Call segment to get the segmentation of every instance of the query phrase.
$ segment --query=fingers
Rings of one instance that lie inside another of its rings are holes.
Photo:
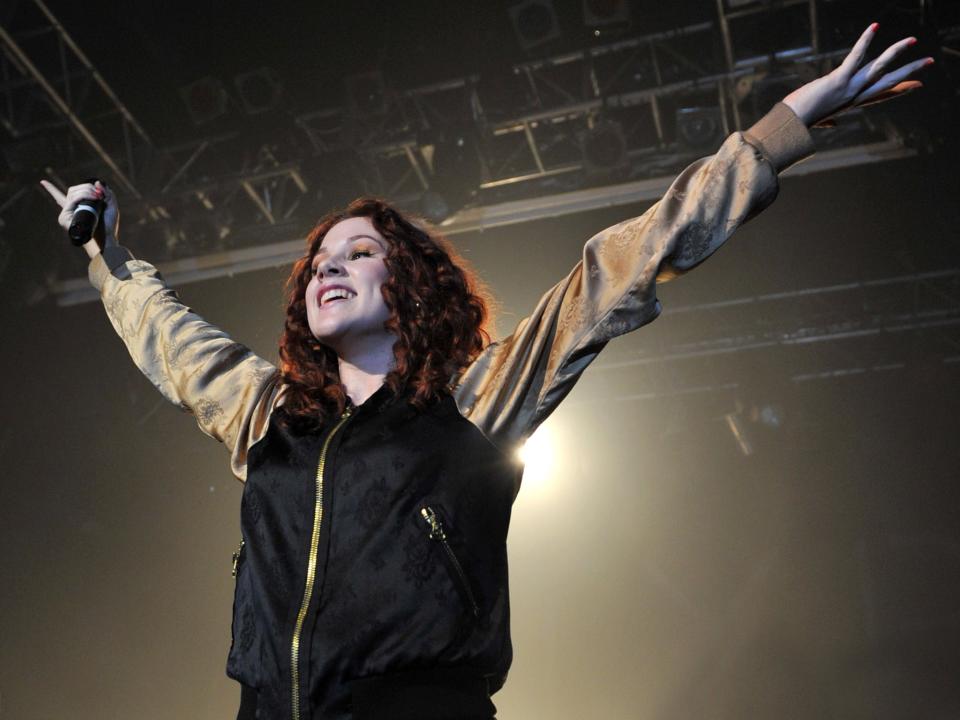
[[[876,34],[878,27],[878,23],[872,23],[864,32],[860,37],[850,52],[838,68],[844,77],[848,79],[852,78],[863,62],[870,44]]]
[[[61,207],[65,209],[74,210],[77,204],[84,200],[95,200],[103,197],[104,191],[99,189],[92,183],[84,183],[79,185],[71,186],[64,197],[64,203]]]
[[[858,98],[855,104],[860,107],[864,107],[879,103],[910,92],[916,89],[923,87],[923,83],[915,80],[901,82],[888,90],[882,91],[878,94],[867,97]]]
[[[46,180],[42,180],[41,184],[53,198],[62,209],[58,217],[58,222],[63,228],[68,229],[72,221],[73,214],[78,204],[84,201],[92,201],[98,199],[106,199],[106,188],[98,187],[91,183],[85,183],[69,187],[65,194]]]
[[[906,79],[912,75],[932,63],[932,58],[923,58],[907,64],[900,68],[885,75],[862,91],[854,100],[854,104],[861,105],[871,102],[878,102],[914,89],[923,85],[918,81],[910,81]]]
[[[908,37],[892,45],[888,48],[876,58],[864,66],[856,75],[856,80],[861,81],[864,87],[868,87],[881,77],[886,69],[895,58],[899,56],[902,52],[916,43],[916,38],[912,37]]]
[[[66,196],[54,185],[46,180],[41,180],[40,183],[43,188],[52,196],[59,206],[63,207],[66,201]]]

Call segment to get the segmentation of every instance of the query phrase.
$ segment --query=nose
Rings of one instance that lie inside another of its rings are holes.
[[[343,269],[339,264],[334,257],[328,257],[318,262],[318,275],[321,277],[334,276],[343,274]]]

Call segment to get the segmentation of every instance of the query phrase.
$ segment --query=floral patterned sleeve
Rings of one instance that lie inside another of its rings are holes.
[[[586,243],[581,260],[567,276],[544,295],[530,316],[521,321],[511,336],[492,344],[454,381],[454,393],[460,412],[504,450],[527,438],[569,392],[580,375],[610,339],[641,327],[656,318],[660,310],[654,286],[696,266],[714,252],[741,224],[770,204],[778,192],[777,173],[813,152],[812,141],[805,125],[782,102],[748,131],[731,135],[713,156],[696,161],[682,172],[658,203],[641,216],[603,230]]]
[[[193,414],[203,432],[225,444],[231,453],[231,467],[238,479],[245,480],[247,449],[265,433],[269,415],[279,394],[279,373],[275,367],[184,306],[151,264],[133,258],[125,248],[113,246],[94,258],[89,265],[90,282],[99,290],[110,321],[139,368],[167,399]]]

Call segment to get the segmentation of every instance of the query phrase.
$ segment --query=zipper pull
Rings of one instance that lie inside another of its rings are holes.
[[[421,508],[421,514],[425,521],[430,527],[430,539],[435,540],[446,541],[446,534],[442,522],[430,506]]]
[[[241,553],[245,545],[244,539],[241,539],[240,543],[237,549],[232,556],[232,577],[236,578],[238,570],[238,566]]]

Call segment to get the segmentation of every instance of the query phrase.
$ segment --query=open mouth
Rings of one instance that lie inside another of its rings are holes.
[[[325,291],[320,299],[320,303],[321,307],[325,307],[329,305],[347,301],[356,296],[356,294],[348,290],[341,288],[335,288]]]

